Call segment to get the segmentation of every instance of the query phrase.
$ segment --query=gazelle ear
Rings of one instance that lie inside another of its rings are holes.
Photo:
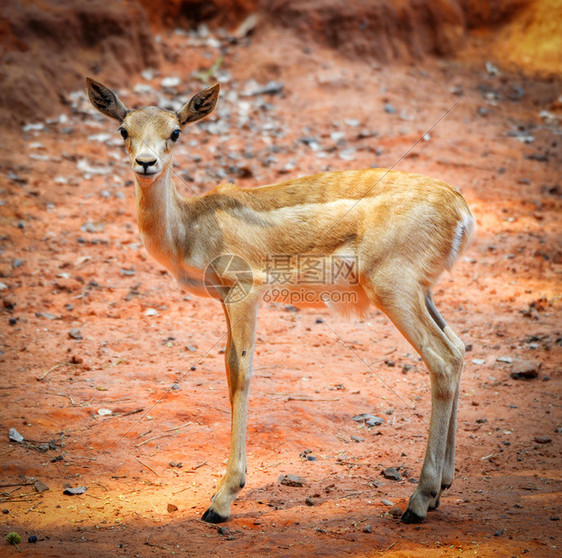
[[[220,89],[220,85],[218,83],[198,93],[176,113],[181,126],[198,121],[207,116],[214,110],[218,99]]]
[[[124,120],[127,114],[128,110],[125,105],[121,102],[116,94],[112,90],[100,83],[92,79],[87,77],[86,80],[88,94],[90,101],[95,108],[103,114],[120,122]]]

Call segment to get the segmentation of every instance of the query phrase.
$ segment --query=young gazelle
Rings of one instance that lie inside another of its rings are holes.
[[[431,289],[444,269],[450,269],[467,244],[474,222],[464,198],[456,189],[440,181],[422,176],[379,169],[325,173],[252,189],[242,189],[232,184],[222,185],[204,196],[185,199],[178,194],[172,179],[172,150],[184,127],[211,114],[219,96],[219,84],[199,92],[177,112],[149,107],[129,111],[113,91],[88,77],[87,85],[90,102],[102,113],[119,121],[135,177],[138,226],[147,251],[172,273],[181,286],[199,295],[219,298],[225,313],[228,331],[225,360],[232,413],[231,446],[227,467],[203,519],[214,524],[229,519],[231,504],[246,482],[246,423],[249,385],[252,374],[258,302],[267,294],[269,300],[289,295],[291,303],[332,307],[340,311],[362,313],[370,303],[383,310],[423,359],[430,372],[432,405],[428,442],[420,480],[401,519],[408,524],[423,521],[428,511],[438,506],[441,491],[452,484],[454,473],[456,422],[460,379],[464,356],[464,345],[439,314],[432,301]],[[315,284],[300,267],[307,258],[323,264],[336,261],[346,273],[326,274]],[[271,264],[277,260],[283,263],[283,288],[273,288],[279,275],[271,273]]]

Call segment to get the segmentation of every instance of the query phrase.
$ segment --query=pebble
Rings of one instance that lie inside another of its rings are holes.
[[[250,82],[248,87],[240,95],[244,97],[255,96],[265,94],[274,95],[279,94],[282,92],[284,85],[280,82],[276,82],[272,80],[268,82],[265,86],[260,86],[254,81]]]
[[[35,543],[38,541],[38,537],[35,535],[30,535],[28,538],[28,543],[34,544]]]
[[[384,111],[388,114],[392,114],[396,113],[396,109],[391,103],[387,102],[384,106]]]
[[[68,334],[71,339],[80,340],[84,339],[83,338],[80,329],[74,328],[69,330]]]
[[[45,125],[41,123],[29,123],[27,124],[22,126],[22,130],[23,132],[32,131],[40,131],[44,129]]]
[[[9,439],[18,443],[20,443],[24,441],[24,436],[19,433],[15,428],[11,428],[9,431]]]
[[[494,536],[497,537],[502,536],[504,534],[505,530],[504,529],[500,529],[502,530],[499,530],[495,532],[494,531]]]
[[[390,501],[386,499],[382,499],[381,502],[383,505],[391,507],[395,505]]]
[[[366,533],[372,533],[372,526],[370,525],[366,525],[365,527],[364,525],[363,532]]]
[[[342,160],[351,161],[355,160],[356,150],[355,148],[349,148],[344,150],[339,153],[339,156]]]
[[[66,489],[63,492],[63,494],[72,496],[75,495],[79,495],[84,493],[87,491],[87,487],[83,486],[73,488],[71,487],[64,488]]]
[[[538,443],[543,444],[551,443],[552,441],[552,439],[548,436],[543,436],[535,436],[534,440]]]
[[[539,370],[541,366],[541,362],[527,361],[520,361],[515,363],[511,373],[511,377],[516,380],[521,379],[529,379],[538,378]]]
[[[382,424],[386,421],[380,417],[365,413],[364,414],[360,414],[353,417],[353,420],[357,422],[364,422],[368,426],[377,426]]]
[[[34,490],[35,488],[36,492],[41,493],[45,492],[49,490],[49,487],[44,483],[38,480],[34,484]]]
[[[313,506],[315,505],[315,501],[312,498],[308,497],[305,500],[305,504],[308,506]]]
[[[390,467],[381,471],[381,475],[385,478],[391,480],[398,481],[402,480],[402,478],[399,472],[396,468],[392,467]]]
[[[164,88],[173,88],[178,86],[181,82],[180,78],[176,76],[169,76],[171,77],[166,77],[161,80],[161,86]]]
[[[393,506],[389,511],[392,516],[396,518],[400,518],[402,515],[402,510],[401,508],[397,506]]]
[[[104,408],[100,408],[99,410],[98,408],[97,414],[100,416],[108,416],[113,414],[113,413],[110,409]]]
[[[305,479],[297,475],[291,474],[286,475],[280,475],[278,479],[279,483],[286,486],[295,487],[303,487],[306,483]]]
[[[158,315],[158,311],[156,309],[152,308],[148,308],[145,312],[144,314],[149,317],[156,316]]]
[[[497,362],[505,363],[509,364],[513,362],[513,358],[508,356],[500,356],[496,358]]]
[[[344,140],[345,138],[345,132],[341,131],[334,131],[330,133],[330,137],[332,141],[338,142]]]

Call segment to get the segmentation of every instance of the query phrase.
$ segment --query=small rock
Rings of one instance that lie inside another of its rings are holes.
[[[35,488],[36,492],[41,493],[45,492],[49,490],[49,487],[45,484],[39,480],[34,483],[34,490]]]
[[[472,362],[474,364],[480,366],[485,364],[485,360],[483,359],[473,359]]]
[[[364,422],[368,426],[377,426],[385,423],[384,419],[380,418],[380,417],[369,414],[363,413],[365,414],[360,414],[353,417],[353,420],[357,422]]]
[[[381,471],[381,475],[385,478],[391,480],[400,481],[402,478],[399,472],[396,468],[390,467]]]
[[[495,75],[499,74],[499,70],[497,66],[492,63],[486,60],[485,64],[485,68],[487,73],[491,75]]]
[[[383,505],[391,507],[395,505],[390,501],[386,499],[382,499],[381,502]]]
[[[372,533],[372,526],[369,524],[364,526],[363,531],[365,533]]]
[[[145,312],[145,316],[150,317],[156,316],[158,315],[158,311],[156,309],[152,308],[148,308]]]
[[[219,535],[226,536],[228,537],[231,536],[231,532],[229,528],[227,527],[217,527],[217,531]]]
[[[84,339],[83,338],[80,329],[74,328],[70,330],[69,330],[68,334],[71,339],[80,340]]]
[[[35,535],[30,535],[28,538],[28,543],[34,544],[35,543],[38,541],[38,537]]]
[[[280,484],[287,486],[294,487],[303,487],[306,483],[305,479],[297,475],[291,474],[286,475],[280,475],[278,480]]]
[[[87,491],[87,487],[83,486],[73,488],[71,487],[64,488],[66,489],[63,492],[63,494],[72,496],[75,495],[79,495],[84,493]]]
[[[324,322],[323,318],[319,317],[317,318],[316,319],[315,323],[319,324],[324,323]]]
[[[181,82],[180,78],[176,76],[172,76],[164,78],[161,81],[161,87],[166,88],[173,88],[178,86]]]
[[[402,515],[402,510],[401,508],[397,506],[393,506],[389,511],[391,515],[395,518],[400,518]]]
[[[19,433],[15,428],[11,428],[9,431],[9,439],[18,443],[22,443],[24,440],[24,436]]]
[[[296,307],[292,305],[288,304],[284,306],[284,310],[288,312],[297,312],[300,310]]]
[[[396,109],[391,103],[387,102],[384,106],[384,111],[388,114],[392,114],[396,113]]]
[[[309,506],[313,506],[315,505],[315,501],[312,498],[308,497],[305,500],[306,505]]]
[[[245,91],[240,94],[244,97],[251,96],[255,96],[264,94],[273,95],[280,94],[284,87],[283,83],[273,81],[269,81],[265,86],[260,86],[258,85]]]
[[[489,421],[485,418],[479,418],[474,421],[478,424],[483,424],[488,422]]]
[[[356,153],[356,149],[352,147],[350,147],[339,152],[339,156],[342,160],[351,161],[355,160]]]
[[[538,443],[543,444],[551,443],[552,441],[552,439],[548,436],[543,436],[535,436],[534,440]]]
[[[168,513],[172,513],[178,510],[178,507],[174,504],[168,503],[167,505],[167,509]]]
[[[99,410],[98,408],[97,414],[100,416],[108,416],[113,414],[113,413],[110,409],[104,408],[100,408]]]
[[[509,364],[513,362],[513,358],[508,356],[500,356],[496,358],[497,362],[505,363]]]
[[[45,127],[46,126],[42,123],[29,123],[22,126],[22,130],[23,132],[32,131],[40,131],[44,129]]]
[[[193,345],[186,345],[186,350],[188,350],[190,352],[195,352],[197,351],[197,347]]]
[[[514,366],[511,373],[511,377],[516,380],[521,379],[529,379],[538,378],[539,370],[541,366],[540,362],[537,363],[532,361],[518,361]]]

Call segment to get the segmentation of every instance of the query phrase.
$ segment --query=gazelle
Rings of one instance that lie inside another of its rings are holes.
[[[460,379],[464,358],[465,346],[443,319],[433,304],[431,289],[444,269],[450,269],[468,242],[474,222],[465,200],[455,188],[433,178],[378,169],[324,173],[252,189],[243,189],[227,183],[200,197],[185,199],[178,194],[172,179],[172,150],[185,127],[211,114],[219,97],[219,84],[199,92],[177,112],[151,107],[129,110],[108,87],[87,77],[88,95],[93,106],[105,115],[119,121],[135,177],[138,227],[148,252],[171,273],[182,286],[196,294],[220,299],[229,331],[225,359],[232,415],[230,453],[226,469],[203,519],[214,524],[229,519],[231,505],[246,481],[246,428],[249,384],[252,375],[257,311],[260,300],[267,294],[269,300],[289,295],[291,303],[333,307],[337,311],[362,313],[372,303],[386,314],[425,361],[430,373],[432,405],[428,442],[419,482],[401,519],[408,524],[422,521],[439,503],[441,491],[451,485],[454,475],[456,424]],[[322,280],[314,284],[300,266],[308,257],[323,264],[336,261],[345,274],[326,274]],[[279,274],[271,273],[271,262],[282,261],[283,288],[274,288]]]

